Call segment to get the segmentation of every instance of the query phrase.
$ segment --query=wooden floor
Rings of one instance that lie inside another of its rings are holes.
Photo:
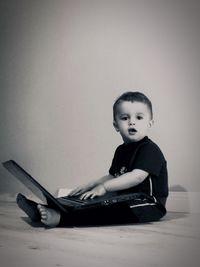
[[[97,267],[177,267],[195,267],[199,266],[200,252],[200,214],[193,214],[170,212],[162,221],[149,224],[112,226],[102,227],[68,228],[62,228],[46,229],[37,225],[32,226],[24,213],[12,202],[4,202],[0,201],[0,265],[3,267],[37,267],[65,266],[70,267],[88,267],[92,266]]]

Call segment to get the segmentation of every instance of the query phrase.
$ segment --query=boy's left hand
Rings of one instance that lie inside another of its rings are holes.
[[[99,196],[103,196],[107,192],[105,188],[102,184],[101,184],[97,186],[92,189],[93,190],[88,191],[80,196],[80,199],[83,200],[88,199],[88,198],[92,199]]]

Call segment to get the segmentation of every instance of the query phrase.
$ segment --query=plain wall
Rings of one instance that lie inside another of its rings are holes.
[[[158,1],[154,0],[122,1],[98,1],[78,0],[72,1],[16,0],[1,0],[0,5],[1,32],[0,36],[1,68],[0,86],[1,90],[0,105],[0,162],[13,158],[52,192],[61,187],[73,187],[108,173],[115,148],[123,141],[112,127],[112,106],[115,99],[124,91],[137,90],[144,92],[153,102],[155,123],[149,135],[161,148],[168,162],[169,182],[171,187],[178,185],[188,191],[200,191],[199,166],[199,117],[200,53],[199,16],[200,8],[199,1]],[[24,189],[7,171],[0,167],[0,192],[14,192]]]

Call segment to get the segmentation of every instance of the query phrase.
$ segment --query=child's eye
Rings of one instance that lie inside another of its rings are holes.
[[[138,121],[139,120],[142,120],[144,118],[141,116],[137,116]]]
[[[121,120],[125,120],[124,121],[128,119],[128,117],[121,117]]]

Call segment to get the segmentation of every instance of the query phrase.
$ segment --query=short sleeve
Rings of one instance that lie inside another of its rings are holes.
[[[159,176],[160,172],[164,162],[165,162],[165,159],[161,151],[157,145],[153,143],[150,143],[146,144],[140,148],[131,167],[133,169],[140,169],[145,171],[156,176]]]
[[[115,175],[115,172],[118,164],[117,163],[118,153],[119,147],[118,147],[115,152],[114,155],[111,166],[109,170],[109,174],[113,176]]]

